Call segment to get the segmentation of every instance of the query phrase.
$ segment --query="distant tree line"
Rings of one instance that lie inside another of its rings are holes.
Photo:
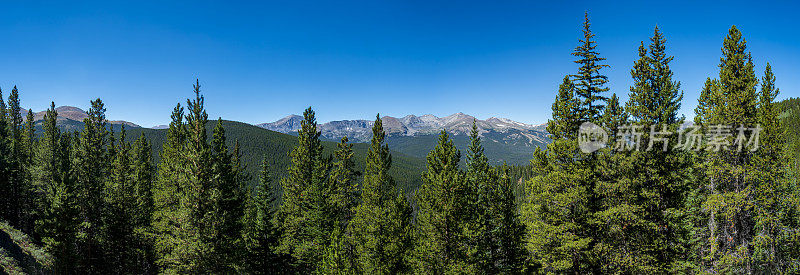
[[[45,113],[40,134],[36,133],[32,111],[23,120],[17,87],[12,88],[7,105],[0,90],[0,217],[44,246],[54,260],[48,271],[60,274],[248,273],[392,274],[643,273],[796,273],[800,267],[800,197],[798,193],[800,104],[796,99],[776,104],[775,77],[769,64],[759,81],[741,31],[732,26],[723,44],[718,77],[706,80],[695,113],[694,125],[761,125],[760,147],[757,151],[613,150],[632,141],[621,138],[624,125],[651,126],[676,132],[687,121],[677,115],[684,95],[674,78],[664,36],[657,27],[647,44],[641,42],[631,73],[634,83],[624,104],[607,87],[608,82],[587,14],[579,46],[572,52],[580,69],[573,75],[566,75],[558,89],[547,130],[554,141],[545,148],[537,148],[529,166],[490,165],[474,123],[466,152],[457,150],[448,132],[441,131],[437,145],[428,155],[420,186],[410,194],[402,191],[389,172],[393,163],[380,116],[376,117],[363,171],[357,171],[352,145],[345,136],[331,155],[324,152],[314,111],[306,109],[285,176],[277,178],[270,171],[274,156],[265,155],[258,175],[246,174],[238,142],[229,148],[221,119],[208,137],[208,119],[198,81],[194,86],[194,97],[174,107],[167,135],[155,163],[150,142],[142,135],[133,142],[126,141],[126,130],[110,131],[101,99],[93,100],[81,132],[67,133],[58,129],[55,103]],[[610,137],[599,151],[588,153],[579,148],[579,127],[588,121],[610,130]],[[654,140],[672,146],[681,143],[677,136],[657,137],[644,132],[643,143]],[[278,183],[281,193],[274,193],[272,183]],[[252,175],[260,183],[249,188]]]

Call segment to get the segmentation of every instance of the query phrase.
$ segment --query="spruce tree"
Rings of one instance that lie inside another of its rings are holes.
[[[407,272],[409,268],[406,259],[412,248],[411,224],[412,210],[405,197],[396,185],[389,173],[392,163],[392,159],[389,148],[385,141],[385,132],[378,114],[373,125],[371,142],[367,154],[361,192],[361,203],[355,210],[355,215],[349,225],[349,231],[352,235],[352,244],[355,248],[357,265],[355,269],[358,272],[372,274],[394,274]]]
[[[28,109],[22,133],[22,152],[20,162],[22,169],[22,175],[20,185],[21,204],[18,206],[20,209],[20,229],[25,232],[33,234],[35,221],[38,217],[36,207],[35,189],[33,185],[31,173],[36,145],[35,126],[33,111]]]
[[[790,158],[783,152],[787,144],[781,126],[780,111],[774,102],[780,91],[775,85],[775,78],[771,66],[768,62],[762,80],[757,105],[758,125],[764,129],[760,133],[759,147],[752,158],[752,167],[748,167],[753,172],[750,176],[754,184],[752,189],[753,203],[753,230],[755,235],[750,245],[753,250],[753,268],[756,273],[793,273],[798,271],[798,267],[794,262],[800,259],[798,236],[798,211],[800,204],[797,192],[797,186],[786,173]]]
[[[106,209],[104,198],[104,188],[108,172],[109,163],[108,146],[110,142],[106,125],[105,108],[101,99],[91,101],[91,107],[88,113],[88,118],[84,119],[84,128],[75,144],[73,165],[75,175],[80,224],[78,236],[79,262],[79,268],[82,272],[93,273],[101,272],[104,262],[104,255],[101,241],[102,237],[103,213]]]
[[[757,185],[754,178],[740,172],[752,170],[752,152],[724,146],[716,150],[711,146],[707,146],[700,169],[703,173],[700,177],[704,179],[702,188],[707,189],[702,208],[705,224],[699,225],[707,227],[706,241],[695,249],[703,260],[698,267],[701,271],[712,272],[737,272],[750,273],[755,271],[751,242],[757,233],[753,228],[754,206],[754,189]],[[741,126],[752,127],[758,123],[758,104],[756,88],[757,82],[753,67],[753,62],[741,32],[733,25],[723,43],[718,81],[709,81],[701,96],[697,111],[701,125],[717,127],[727,127],[733,131]],[[720,142],[733,145],[735,135],[721,137]]]
[[[470,189],[462,173],[459,169],[460,153],[444,129],[439,135],[438,144],[427,156],[427,170],[423,175],[423,182],[416,194],[416,200],[418,208],[416,220],[416,245],[412,256],[415,271],[422,272],[442,273],[446,271],[451,272],[475,272],[476,267],[469,259],[468,237],[467,226],[471,219],[469,195]]]
[[[185,160],[183,156],[186,133],[184,121],[184,109],[178,104],[173,110],[167,134],[167,139],[162,148],[157,169],[157,176],[152,189],[153,199],[152,233],[154,237],[154,247],[156,254],[156,264],[162,269],[173,268],[180,259],[175,256],[179,236],[175,233],[176,221],[179,213],[179,203],[180,195],[183,190],[182,184],[185,180],[183,176]]]
[[[592,214],[589,204],[592,189],[587,187],[590,180],[591,170],[585,163],[586,155],[578,151],[577,136],[577,128],[581,120],[579,109],[580,103],[574,96],[575,87],[569,79],[565,78],[559,89],[555,102],[552,106],[553,116],[548,122],[547,129],[551,136],[552,142],[548,144],[546,150],[536,149],[531,163],[535,176],[526,184],[526,199],[522,207],[522,218],[527,228],[526,241],[532,265],[548,273],[586,273],[594,271],[596,260],[591,252],[594,236],[590,226]]]
[[[223,212],[219,203],[224,195],[218,187],[219,179],[228,176],[222,173],[228,168],[218,168],[227,165],[215,162],[214,149],[208,141],[206,127],[208,116],[204,108],[204,98],[200,92],[199,80],[194,86],[195,99],[187,99],[186,134],[182,154],[184,166],[178,173],[178,177],[185,179],[178,184],[176,218],[183,223],[172,227],[169,234],[176,236],[176,241],[173,245],[170,257],[173,262],[166,266],[166,272],[187,272],[191,273],[202,272],[231,272],[233,263],[223,261],[229,256],[216,244],[220,235],[220,229],[227,223],[221,216]],[[216,143],[225,140],[217,135]]]
[[[474,120],[470,136],[470,144],[468,148],[466,178],[469,188],[474,189],[467,193],[474,203],[470,207],[472,222],[467,225],[470,235],[471,262],[475,263],[478,270],[482,273],[517,273],[521,271],[521,263],[523,259],[523,241],[524,228],[518,217],[513,188],[514,186],[508,174],[508,167],[504,166],[497,169],[491,167],[485,155],[478,129]]]
[[[2,94],[2,90],[0,90],[0,216],[7,221],[10,215],[12,204],[12,176],[11,178],[12,169],[11,138],[6,105]]]
[[[125,141],[126,133],[124,126],[122,126],[119,139],[112,143],[114,147],[110,169],[105,191],[105,203],[108,209],[104,211],[103,224],[103,245],[106,256],[103,266],[109,271],[123,271],[134,273],[138,273],[137,259],[141,258],[138,254],[138,247],[140,243],[135,236],[135,218],[137,207],[135,184],[133,176],[131,153],[132,147]]]
[[[668,64],[674,59],[666,54],[666,39],[657,27],[646,49],[643,42],[639,48],[639,57],[630,73],[635,83],[630,89],[629,98],[621,122],[625,122],[629,113],[633,127],[640,127],[638,131],[642,134],[638,150],[606,152],[601,160],[603,178],[596,191],[601,201],[601,210],[595,215],[601,224],[601,235],[597,250],[604,262],[604,272],[660,273],[681,271],[682,260],[687,251],[685,240],[688,233],[685,229],[683,211],[686,201],[689,163],[685,152],[674,149],[678,141],[676,132],[684,120],[677,115],[681,100],[680,83],[672,80],[673,74]],[[611,108],[607,108],[604,117],[613,122],[618,112]],[[607,123],[608,128],[618,132],[620,123]],[[616,133],[612,142],[628,142]],[[615,95],[609,102],[609,106],[617,105]]]
[[[349,241],[346,231],[348,225],[353,216],[354,209],[357,204],[358,195],[355,181],[357,174],[354,169],[352,144],[348,144],[348,139],[345,135],[337,145],[338,149],[334,155],[335,160],[331,169],[327,184],[325,188],[326,200],[325,209],[326,222],[331,229],[330,240],[322,257],[323,263],[316,268],[319,273],[345,273],[352,272],[356,263],[354,248]]]
[[[8,105],[10,149],[10,158],[8,170],[9,170],[8,179],[9,183],[7,197],[3,217],[14,227],[21,228],[22,218],[25,209],[24,204],[25,173],[24,169],[26,149],[23,136],[23,120],[21,113],[19,94],[16,85],[12,90],[8,101]]]
[[[577,74],[572,75],[575,86],[576,97],[580,102],[578,109],[582,121],[593,121],[599,118],[604,108],[602,101],[607,100],[602,94],[610,89],[605,86],[608,81],[606,76],[601,74],[600,70],[609,66],[601,63],[606,60],[598,55],[596,42],[594,36],[590,28],[591,24],[589,20],[588,12],[586,12],[583,27],[583,37],[580,41],[580,45],[576,48],[572,54],[578,58],[575,63],[579,64],[579,70]]]
[[[152,231],[151,225],[154,206],[152,191],[155,171],[153,163],[150,143],[142,133],[136,140],[133,145],[132,152],[132,175],[135,203],[134,211],[132,221],[134,227],[136,256],[137,269],[143,273],[152,273],[155,271],[153,239],[150,235]]]
[[[261,172],[259,178],[259,183],[254,189],[252,194],[248,196],[246,212],[244,219],[245,223],[244,236],[245,246],[247,253],[245,258],[246,268],[246,272],[252,274],[267,274],[286,273],[290,271],[287,257],[277,252],[277,248],[280,236],[280,230],[276,218],[276,201],[277,197],[273,193],[271,184],[273,181],[269,173],[269,167],[268,165],[269,157],[265,155],[261,165]]]
[[[179,105],[174,109],[167,142],[164,146],[157,181],[153,192],[154,202],[153,229],[157,237],[155,244],[158,264],[165,273],[195,273],[199,272],[228,273],[241,268],[238,261],[241,229],[242,206],[238,171],[236,170],[238,157],[234,158],[228,151],[223,128],[219,122],[209,143],[206,130],[208,119],[198,81],[194,86],[195,99],[187,99],[188,113],[183,124],[183,110]]]
[[[323,148],[319,138],[320,133],[317,129],[317,124],[314,111],[309,108],[304,111],[304,119],[301,123],[301,128],[298,133],[298,144],[290,154],[291,163],[287,171],[287,177],[282,179],[281,184],[283,191],[280,218],[282,222],[282,235],[280,245],[280,251],[293,257],[297,260],[296,265],[300,272],[312,272],[315,268],[315,264],[320,263],[324,249],[327,247],[330,231],[326,230],[324,222],[324,208],[326,201],[323,190],[326,183],[331,159],[323,156]]]
[[[70,135],[62,135],[56,124],[57,116],[54,103],[50,107],[46,112],[43,122],[43,132],[35,156],[33,175],[37,197],[38,218],[36,222],[35,231],[43,243],[46,250],[53,256],[55,260],[52,271],[56,273],[66,273],[74,271],[77,251],[75,245],[78,224],[77,213],[76,190],[70,174]]]
[[[213,131],[211,148],[213,163],[212,170],[215,180],[213,187],[219,194],[216,209],[220,212],[215,214],[214,221],[219,224],[214,240],[215,250],[219,255],[217,262],[232,265],[228,268],[238,268],[242,247],[241,237],[242,225],[242,217],[244,213],[244,187],[242,183],[241,167],[239,161],[238,142],[233,153],[229,153],[226,143],[227,138],[220,117]]]

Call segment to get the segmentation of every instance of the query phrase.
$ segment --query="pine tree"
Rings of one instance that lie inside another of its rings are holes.
[[[198,81],[194,86],[195,99],[187,99],[188,113],[183,124],[183,110],[179,105],[174,109],[167,142],[164,146],[157,181],[153,192],[154,202],[153,229],[157,237],[155,244],[158,264],[165,273],[194,273],[201,272],[224,273],[232,272],[239,268],[238,257],[240,241],[240,219],[242,215],[240,188],[238,181],[240,177],[235,169],[238,158],[233,158],[225,146],[226,140],[221,124],[217,125],[210,144],[207,137],[206,126],[208,119]]]
[[[689,178],[686,152],[673,149],[677,141],[677,135],[666,134],[676,132],[683,121],[677,114],[683,94],[679,91],[680,83],[672,80],[672,72],[669,65],[673,58],[666,55],[666,40],[657,27],[647,49],[642,42],[639,48],[639,57],[630,73],[634,80],[622,119],[615,119],[620,113],[613,108],[607,108],[604,115],[610,123],[605,125],[614,131],[627,120],[626,113],[631,115],[631,125],[639,128],[642,135],[638,150],[629,151],[608,151],[601,159],[603,179],[596,189],[601,201],[601,211],[596,214],[597,220],[601,225],[600,243],[596,247],[604,262],[604,272],[662,273],[680,271],[681,261],[687,248],[683,241],[687,234],[682,211],[685,204]],[[617,105],[616,95],[609,102],[608,107]],[[612,142],[628,142],[618,140],[618,132]]]
[[[135,184],[133,176],[131,153],[132,147],[125,141],[126,131],[122,126],[119,139],[112,143],[114,147],[110,171],[110,175],[106,184],[105,197],[105,203],[108,210],[104,211],[103,224],[103,249],[106,254],[106,260],[102,265],[109,271],[123,271],[133,273],[138,273],[136,260],[140,258],[137,249],[139,242],[135,233],[135,218],[137,207]]]
[[[218,145],[225,144],[224,134],[218,128],[213,137],[213,143],[209,144],[206,132],[207,114],[204,108],[204,98],[200,92],[199,80],[194,86],[195,99],[187,100],[188,112],[186,118],[184,142],[178,162],[184,164],[175,171],[178,179],[176,209],[167,217],[179,220],[179,224],[168,224],[166,233],[173,236],[165,250],[166,254],[161,256],[161,262],[166,272],[189,273],[205,272],[220,273],[233,272],[236,263],[228,260],[234,258],[228,248],[222,248],[219,244],[224,243],[236,245],[237,241],[222,236],[222,231],[232,224],[231,219],[240,217],[223,208],[223,202],[227,202],[231,193],[220,188],[220,184],[231,184],[230,179],[235,177],[230,171],[230,155]],[[240,236],[238,231],[233,233],[234,238]]]
[[[2,90],[0,90],[0,217],[3,219],[8,220],[10,216],[13,201],[12,194],[12,176],[11,178],[13,160],[11,152],[11,137],[5,101],[2,94]]]
[[[552,106],[552,115],[554,123],[548,123],[546,129],[552,140],[563,139],[576,139],[579,127],[581,123],[581,118],[578,109],[581,103],[575,96],[575,86],[569,76],[565,76],[562,82],[559,86],[557,95],[554,103]]]
[[[472,261],[476,264],[481,273],[517,273],[521,271],[521,262],[524,254],[522,241],[524,232],[524,228],[518,218],[513,187],[507,165],[495,170],[490,166],[484,152],[476,123],[474,120],[470,136],[470,144],[468,148],[466,180],[472,190],[467,194],[472,196],[470,200],[474,202],[470,209],[473,216],[468,226],[472,240],[469,242]]]
[[[751,177],[754,184],[752,189],[754,205],[752,215],[754,236],[750,245],[753,250],[753,269],[759,273],[793,273],[798,271],[798,266],[794,262],[800,259],[798,238],[800,234],[797,230],[798,226],[798,214],[797,210],[800,205],[796,190],[797,186],[787,176],[786,169],[789,165],[788,156],[783,152],[786,145],[779,118],[780,112],[774,101],[780,92],[775,86],[775,77],[768,62],[763,76],[757,104],[758,124],[764,129],[760,134],[759,147],[752,159]]]
[[[519,273],[524,266],[525,257],[527,256],[524,239],[525,235],[525,227],[522,222],[520,214],[518,210],[515,179],[511,176],[511,168],[505,163],[496,169],[499,174],[498,185],[499,193],[497,205],[498,219],[495,234],[499,240],[499,249],[495,256],[497,260],[496,264],[501,273]]]
[[[320,263],[324,249],[328,244],[330,233],[325,227],[323,210],[326,202],[323,192],[323,188],[326,184],[331,158],[323,157],[323,148],[319,139],[320,133],[317,129],[317,124],[314,111],[309,108],[304,111],[304,119],[301,123],[301,128],[298,133],[298,144],[290,154],[291,163],[287,171],[287,177],[283,178],[281,182],[283,194],[280,216],[283,232],[280,244],[280,252],[293,256],[297,261],[297,267],[300,272],[312,272],[315,268],[315,264]]]
[[[427,155],[427,170],[423,175],[423,182],[416,194],[416,200],[418,208],[416,224],[417,241],[413,254],[413,263],[416,271],[437,273],[450,272],[475,272],[476,267],[469,260],[468,247],[464,244],[468,241],[467,226],[471,217],[469,209],[469,188],[459,167],[460,153],[447,133],[443,130],[440,134],[437,146]]]
[[[33,233],[35,221],[37,218],[35,204],[35,189],[33,185],[31,172],[32,168],[36,144],[35,127],[33,112],[29,109],[26,116],[25,123],[23,126],[22,139],[22,152],[20,162],[22,166],[22,172],[20,186],[20,200],[21,204],[18,206],[20,209],[20,229],[25,232]]]
[[[155,271],[153,239],[150,235],[152,231],[151,227],[154,204],[152,192],[154,177],[154,169],[152,160],[151,145],[143,134],[133,143],[132,154],[132,175],[135,203],[134,211],[132,221],[134,227],[136,256],[137,270],[143,273],[152,273]]]
[[[75,187],[70,174],[70,135],[62,135],[56,124],[57,113],[53,102],[46,112],[43,123],[43,132],[35,156],[34,167],[32,171],[37,197],[38,218],[35,231],[43,243],[45,248],[55,259],[52,271],[56,273],[67,273],[74,270],[77,253],[75,243],[78,224]]]
[[[108,148],[109,142],[108,132],[106,126],[105,109],[101,99],[91,101],[91,107],[88,113],[88,118],[84,119],[84,128],[75,144],[73,165],[75,174],[80,224],[78,236],[79,262],[79,268],[82,272],[93,273],[101,272],[103,266],[104,254],[102,248],[102,219],[106,206],[103,198],[105,181],[108,174],[109,160]]]
[[[705,217],[708,237],[705,242],[696,250],[701,252],[702,261],[699,268],[704,271],[713,272],[739,272],[750,273],[754,271],[752,249],[750,245],[756,233],[753,229],[753,179],[739,172],[754,169],[747,163],[751,163],[752,153],[748,150],[739,151],[734,148],[721,146],[720,150],[708,150],[703,155],[702,170],[706,193],[702,208]],[[746,43],[738,29],[733,25],[723,43],[719,79],[709,82],[701,95],[697,113],[702,115],[699,119],[702,125],[724,127],[733,130],[744,125],[750,127],[758,123],[758,106],[756,87],[757,83],[750,54],[746,49]],[[723,143],[734,144],[734,136],[723,136]]]
[[[162,269],[174,268],[179,259],[175,255],[179,236],[175,234],[176,220],[179,216],[179,196],[183,190],[181,183],[185,180],[182,176],[185,160],[183,156],[186,134],[185,125],[183,121],[184,109],[178,104],[174,109],[172,113],[166,140],[159,155],[161,160],[157,168],[158,172],[153,188],[153,202],[152,233],[155,238],[154,247],[156,255],[156,264]],[[186,222],[184,219],[179,222]]]
[[[252,195],[248,197],[247,204],[247,210],[244,219],[245,223],[244,238],[247,255],[245,259],[246,267],[246,272],[252,274],[266,274],[287,273],[290,271],[287,257],[277,252],[277,248],[280,236],[280,229],[275,218],[276,212],[274,209],[277,197],[273,193],[271,184],[272,179],[269,173],[268,161],[269,157],[265,156],[262,162],[259,183],[255,188]]]
[[[369,274],[394,274],[407,272],[409,267],[406,261],[407,254],[411,252],[412,245],[411,230],[411,220],[412,210],[403,194],[398,189],[393,179],[389,173],[392,163],[392,159],[389,148],[385,141],[385,134],[380,116],[377,115],[372,130],[372,138],[367,154],[361,194],[361,204],[355,209],[355,215],[349,225],[349,231],[352,235],[352,243],[355,247],[357,266],[356,271]]]
[[[354,169],[352,144],[348,144],[348,139],[345,135],[337,145],[338,149],[334,154],[335,158],[325,190],[327,200],[325,213],[327,226],[332,228],[329,242],[322,257],[323,263],[317,267],[319,273],[352,273],[355,265],[355,254],[353,246],[349,241],[346,232],[347,227],[353,216],[353,211],[357,204],[358,195],[355,181],[357,174]]]
[[[559,87],[559,93],[552,107],[553,117],[548,123],[547,129],[553,141],[547,145],[547,150],[536,149],[531,163],[535,175],[526,185],[526,199],[522,206],[522,217],[527,229],[525,240],[532,264],[543,272],[556,273],[588,273],[593,271],[596,263],[591,251],[594,236],[589,224],[592,214],[589,204],[591,188],[587,188],[587,183],[590,179],[591,171],[583,161],[587,157],[578,150],[577,137],[577,127],[581,120],[578,110],[581,103],[574,97],[574,87],[566,77]]]
[[[240,252],[243,248],[241,240],[242,218],[244,211],[244,187],[242,183],[241,169],[239,161],[238,142],[232,155],[227,148],[225,131],[219,118],[213,132],[211,147],[213,163],[212,173],[216,179],[213,187],[219,194],[216,208],[219,212],[214,218],[215,222],[220,223],[214,239],[215,251],[219,254],[218,263],[228,263],[231,269],[235,269],[240,261]]]
[[[25,173],[24,169],[25,157],[26,152],[23,135],[23,119],[21,115],[21,110],[18,90],[16,86],[12,90],[8,102],[8,107],[10,147],[10,161],[8,179],[9,183],[6,206],[3,216],[14,227],[21,228],[22,218],[25,209],[24,204]]]
[[[596,50],[596,41],[592,39],[596,36],[591,32],[588,12],[586,12],[583,27],[583,37],[580,41],[581,44],[571,54],[579,58],[574,63],[580,64],[578,74],[572,75],[575,86],[575,90],[577,98],[580,102],[578,106],[578,111],[582,121],[593,121],[598,119],[604,108],[603,104],[597,102],[607,100],[602,94],[610,89],[605,86],[608,81],[606,76],[600,73],[600,70],[609,66],[601,63],[606,59],[601,57]]]

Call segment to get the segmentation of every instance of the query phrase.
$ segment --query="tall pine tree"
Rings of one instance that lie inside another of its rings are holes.
[[[468,148],[466,178],[469,188],[475,189],[470,192],[474,204],[470,207],[473,217],[469,227],[471,238],[470,242],[472,259],[480,273],[517,273],[521,271],[524,254],[523,240],[524,228],[518,217],[513,185],[507,167],[493,168],[489,165],[488,159],[485,155],[478,129],[474,120],[470,136],[470,144]]]
[[[309,108],[304,111],[304,119],[301,123],[301,128],[298,133],[298,144],[290,154],[291,160],[287,175],[281,182],[283,194],[280,216],[283,232],[280,244],[280,251],[290,255],[297,260],[297,268],[302,272],[311,272],[315,269],[315,265],[321,262],[323,252],[328,243],[330,231],[326,228],[324,212],[326,201],[323,190],[326,183],[331,159],[323,156],[323,148],[319,138],[320,133],[317,129],[317,124],[314,111]]]
[[[245,223],[244,238],[247,255],[245,258],[246,272],[252,274],[266,274],[287,273],[291,271],[287,257],[277,252],[277,248],[280,237],[280,229],[276,219],[276,203],[277,197],[274,195],[271,184],[273,181],[269,173],[269,167],[268,165],[269,157],[265,155],[261,165],[261,172],[259,178],[259,183],[248,198],[246,212],[244,219]]]
[[[84,128],[75,144],[73,165],[75,175],[80,224],[78,235],[79,263],[79,268],[82,272],[93,273],[101,272],[104,262],[104,253],[102,249],[102,237],[103,213],[106,209],[104,198],[104,187],[108,173],[110,160],[108,152],[110,142],[105,113],[104,103],[99,99],[91,101],[91,107],[88,113],[88,118],[84,119]]]
[[[45,248],[54,258],[53,273],[69,273],[75,269],[76,256],[77,252],[75,247],[78,227],[76,192],[74,182],[71,176],[70,147],[70,135],[62,135],[57,126],[57,113],[53,102],[46,112],[42,124],[43,131],[35,156],[33,175],[37,197],[38,219],[36,223],[35,230],[43,243]]]
[[[700,226],[708,228],[699,232],[706,232],[705,241],[696,248],[701,258],[698,268],[703,271],[716,272],[752,273],[762,268],[754,265],[754,252],[751,244],[755,236],[764,232],[757,232],[753,227],[757,213],[755,202],[760,199],[756,195],[760,180],[742,171],[753,171],[753,153],[747,148],[738,151],[735,145],[739,127],[753,127],[759,123],[758,95],[756,88],[758,81],[755,75],[753,62],[741,32],[733,25],[724,41],[720,61],[719,80],[709,81],[701,94],[697,110],[698,115],[697,122],[710,128],[707,133],[718,138],[708,138],[700,168],[705,194],[701,207],[705,223]]]
[[[578,126],[582,120],[578,111],[581,102],[574,95],[575,87],[567,77],[560,86],[556,99],[552,106],[553,116],[548,122],[547,128],[552,140],[545,151],[537,148],[531,163],[535,176],[526,184],[526,199],[522,207],[522,217],[527,229],[526,239],[527,247],[533,265],[541,268],[543,272],[558,273],[583,273],[592,272],[596,263],[591,251],[594,238],[590,226],[591,213],[589,203],[591,189],[587,188],[587,183],[590,179],[591,170],[585,165],[583,160],[586,156],[578,150],[577,138]]]
[[[172,113],[166,140],[159,155],[161,160],[157,166],[158,173],[152,189],[153,197],[152,233],[154,237],[154,248],[157,256],[156,261],[159,268],[166,269],[176,265],[179,259],[175,255],[179,236],[175,233],[175,227],[179,226],[178,222],[187,222],[183,220],[176,220],[179,210],[179,195],[182,191],[181,182],[185,180],[182,176],[185,161],[183,157],[184,145],[186,138],[185,125],[183,121],[184,109],[178,104],[174,109]]]
[[[357,265],[355,270],[362,273],[379,274],[394,274],[408,272],[409,268],[406,259],[412,248],[411,219],[412,210],[404,196],[389,173],[392,163],[392,159],[389,148],[385,141],[385,133],[380,115],[377,115],[372,130],[372,138],[367,154],[361,194],[361,204],[356,208],[354,217],[349,226],[349,231],[352,235],[352,243],[355,247]]]
[[[438,144],[427,156],[427,170],[423,175],[423,182],[417,191],[416,198],[418,209],[416,220],[416,244],[412,255],[415,271],[422,272],[442,273],[446,271],[451,272],[476,272],[475,264],[469,259],[468,234],[468,226],[472,217],[469,206],[471,202],[470,190],[463,173],[459,170],[460,152],[444,129],[439,135]]]
[[[600,56],[596,49],[597,47],[594,35],[591,30],[591,24],[589,20],[588,12],[586,12],[583,27],[583,38],[579,40],[580,44],[572,54],[578,58],[575,63],[579,64],[579,70],[577,74],[572,75],[575,86],[576,97],[581,102],[578,106],[578,111],[583,121],[593,121],[599,118],[604,108],[603,102],[607,99],[602,94],[610,89],[605,86],[608,81],[607,77],[599,72],[600,70],[609,66],[601,63],[606,60]]]

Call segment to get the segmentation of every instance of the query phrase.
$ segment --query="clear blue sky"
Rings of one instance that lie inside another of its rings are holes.
[[[387,1],[295,1],[267,2],[197,1],[157,3],[103,1],[82,3],[7,1],[0,3],[0,85],[6,97],[14,84],[20,88],[23,106],[43,111],[53,99],[57,105],[72,105],[87,109],[89,100],[100,96],[107,104],[109,119],[125,119],[148,127],[169,122],[170,109],[190,96],[195,77],[200,79],[210,116],[253,123],[270,122],[313,105],[321,121],[371,118],[377,113],[394,116],[430,113],[441,116],[461,111],[484,119],[494,115],[529,123],[544,123],[550,115],[550,106],[561,78],[577,69],[570,54],[578,42],[584,10],[589,10],[601,55],[607,58],[611,90],[627,100],[631,68],[640,41],[650,38],[654,25],[660,25],[668,40],[668,52],[676,57],[672,67],[686,95],[681,111],[690,118],[704,79],[716,76],[721,43],[730,25],[737,25],[744,33],[760,76],[767,61],[772,63],[783,98],[800,96],[800,39],[796,13],[800,5],[790,2],[747,2],[727,1],[715,3],[630,1],[611,4],[551,1]]]

